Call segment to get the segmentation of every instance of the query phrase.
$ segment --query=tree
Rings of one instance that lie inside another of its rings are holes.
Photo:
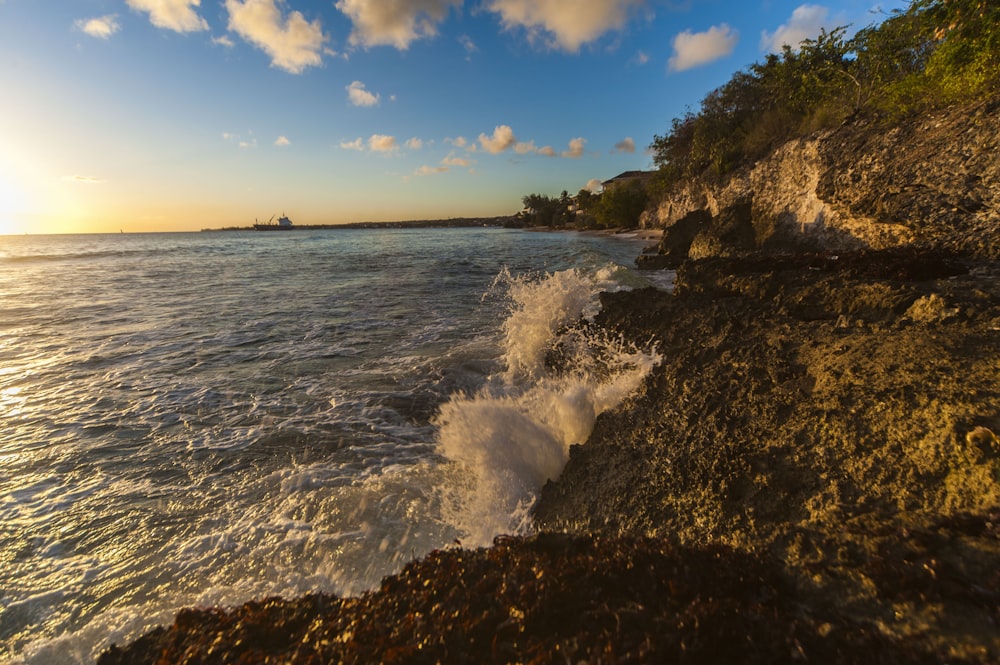
[[[822,32],[814,39],[803,40],[796,49],[786,44],[780,53],[767,55],[764,60],[734,74],[730,80],[704,97],[699,110],[674,119],[667,134],[655,136],[650,147],[663,184],[668,187],[684,177],[720,177],[742,165],[755,161],[782,143],[843,122],[851,114],[874,109],[891,117],[984,97],[1000,90],[1000,3],[995,0],[913,0],[906,10],[896,10],[879,25],[867,27],[848,40],[846,26]]]
[[[639,183],[630,183],[613,187],[603,192],[594,211],[594,216],[599,226],[606,228],[621,227],[632,228],[638,226],[640,216],[650,202],[645,188]]]
[[[562,197],[558,199],[539,194],[530,194],[521,198],[525,209],[529,224],[533,226],[543,226],[558,227],[565,226],[572,218],[567,205],[572,202],[565,190]]]

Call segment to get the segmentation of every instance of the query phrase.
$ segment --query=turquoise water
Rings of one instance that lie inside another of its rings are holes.
[[[585,438],[596,414],[618,403],[656,361],[652,350],[625,349],[605,340],[578,343],[580,359],[558,375],[544,364],[544,352],[582,316],[595,313],[597,291],[644,285],[643,278],[628,269],[644,244],[636,239],[495,229],[383,230],[0,237],[0,662],[89,663],[107,644],[132,639],[189,605],[237,604],[251,598],[321,590],[345,594],[366,590],[410,559],[451,543],[486,544],[495,534],[528,529],[530,505],[545,478],[557,475],[569,445]],[[620,357],[620,370],[599,378],[588,370],[587,354],[596,343]]]

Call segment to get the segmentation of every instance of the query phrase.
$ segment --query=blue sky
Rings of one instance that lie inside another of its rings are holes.
[[[627,170],[651,168],[648,145],[688,108],[696,109],[705,94],[766,53],[839,25],[868,26],[906,1],[836,0],[814,4],[776,0],[317,0],[0,0],[0,233],[37,233],[195,230],[245,224],[283,212],[300,224],[503,215],[518,211],[522,195],[573,193]]]

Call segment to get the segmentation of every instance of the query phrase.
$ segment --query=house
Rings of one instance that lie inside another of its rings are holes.
[[[656,176],[657,171],[626,171],[608,180],[601,183],[605,192],[620,186],[636,184],[645,185],[649,181]]]

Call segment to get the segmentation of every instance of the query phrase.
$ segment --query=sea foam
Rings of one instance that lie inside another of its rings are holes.
[[[616,407],[637,388],[660,359],[655,349],[640,349],[587,326],[587,322],[600,311],[599,292],[625,288],[608,269],[589,275],[575,269],[536,276],[512,276],[504,271],[493,286],[506,291],[511,311],[504,325],[504,367],[475,395],[457,395],[442,406],[436,422],[439,429],[437,452],[453,463],[450,483],[441,503],[445,519],[458,530],[463,546],[487,546],[496,535],[526,533],[531,527],[530,513],[545,481],[557,478],[568,459],[570,446],[587,441],[598,415]]]

